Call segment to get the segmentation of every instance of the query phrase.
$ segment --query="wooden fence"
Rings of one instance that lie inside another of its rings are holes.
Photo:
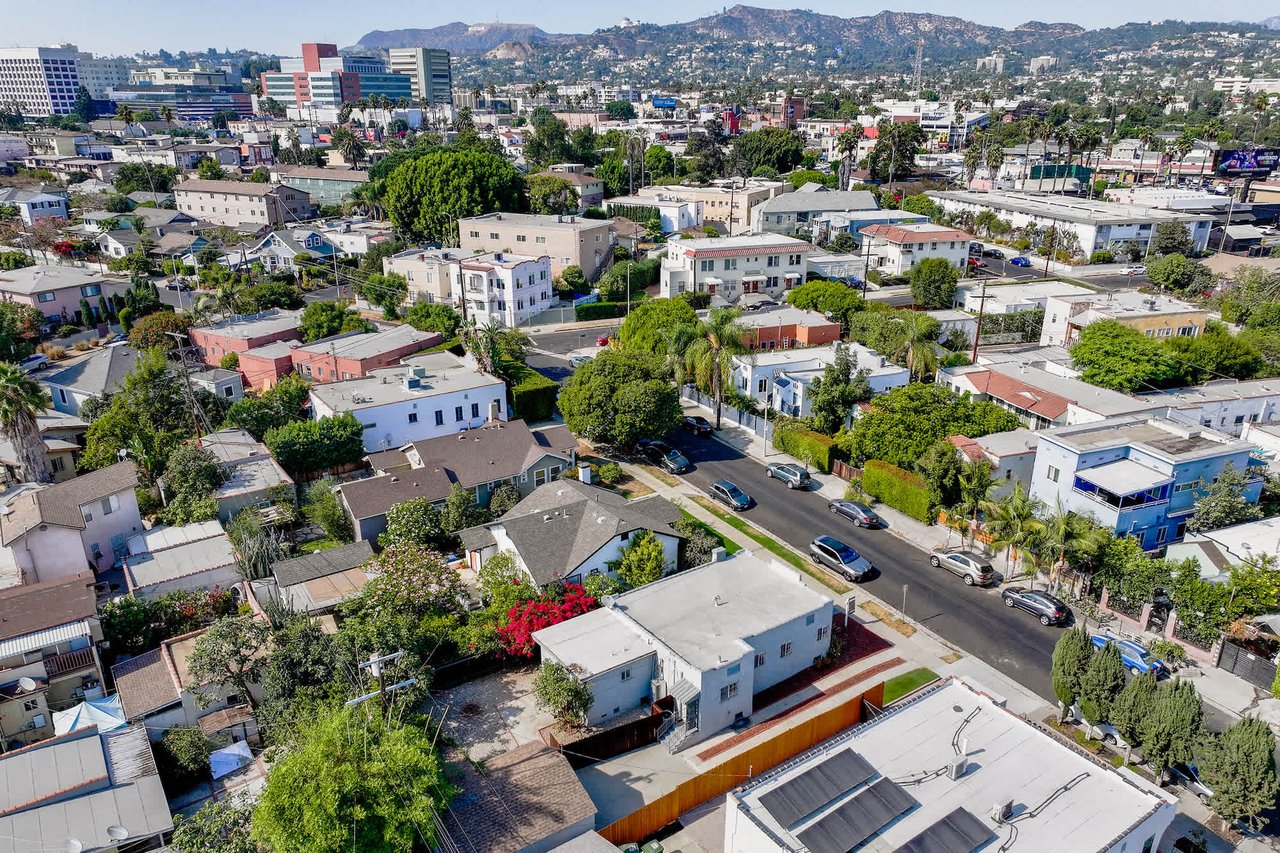
[[[575,771],[595,763],[657,742],[657,733],[674,708],[674,701],[667,696],[650,706],[650,714],[640,719],[612,727],[580,739],[563,741],[555,734],[557,727],[553,724],[539,731],[542,737],[549,746],[562,752]]]
[[[640,841],[676,820],[681,814],[750,780],[861,721],[865,701],[879,707],[883,705],[883,681],[848,701],[782,731],[774,736],[682,783],[669,793],[600,830],[600,834],[612,844],[619,845]]]

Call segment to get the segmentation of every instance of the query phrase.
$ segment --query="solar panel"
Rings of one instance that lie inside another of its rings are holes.
[[[881,779],[798,834],[797,838],[811,853],[847,853],[874,835],[890,822],[917,805],[917,801],[890,779]]]
[[[970,853],[986,843],[994,834],[993,830],[965,808],[961,807],[955,810],[917,835],[897,850],[896,853]]]
[[[760,802],[781,826],[787,827],[871,778],[876,772],[872,766],[858,754],[847,749],[837,753],[785,783],[761,795]]]

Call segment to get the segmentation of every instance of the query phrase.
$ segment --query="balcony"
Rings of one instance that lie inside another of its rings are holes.
[[[97,668],[92,648],[85,648],[56,655],[43,660],[47,673],[51,679],[84,669]]]

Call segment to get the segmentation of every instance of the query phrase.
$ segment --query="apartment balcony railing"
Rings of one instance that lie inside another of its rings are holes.
[[[44,659],[43,663],[50,678],[54,678],[76,671],[95,667],[95,660],[92,648],[85,648],[60,654]]]
[[[1170,498],[1156,499],[1144,499],[1140,496],[1128,496],[1120,497],[1097,491],[1092,492],[1083,490],[1077,487],[1073,487],[1072,491],[1118,512],[1170,503]]]

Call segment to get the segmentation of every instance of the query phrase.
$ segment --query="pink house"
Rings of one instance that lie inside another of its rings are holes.
[[[370,370],[396,365],[404,357],[439,344],[444,338],[437,332],[422,332],[406,324],[384,331],[372,333],[350,333],[332,337],[294,348],[291,355],[293,369],[309,382],[322,383],[364,377]]]
[[[0,271],[0,298],[6,301],[33,306],[54,323],[65,322],[80,322],[80,299],[87,299],[91,308],[96,311],[98,298],[124,292],[126,285],[108,279],[96,272],[70,266],[39,265],[16,270]]]
[[[289,311],[273,309],[255,315],[239,316],[227,321],[191,328],[190,333],[191,343],[198,349],[204,362],[211,366],[218,366],[222,357],[233,352],[239,355],[271,343],[282,341],[301,341],[301,334],[299,330],[301,311]]]
[[[295,340],[278,340],[239,353],[239,370],[244,378],[245,384],[259,391],[271,388],[284,376],[293,372],[292,353],[299,343]]]

